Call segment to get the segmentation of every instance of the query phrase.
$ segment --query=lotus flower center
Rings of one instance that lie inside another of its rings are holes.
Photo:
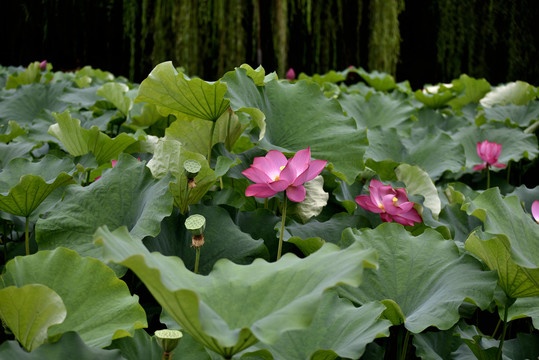
[[[274,181],[279,181],[280,179],[280,173],[276,175],[274,179]],[[283,166],[282,166],[279,168],[281,172],[286,166],[287,165],[285,165]]]
[[[392,200],[394,206],[395,204],[396,206],[396,204],[398,200],[395,196]]]
[[[378,207],[383,211],[385,212],[385,211],[384,207],[382,203],[378,203]]]

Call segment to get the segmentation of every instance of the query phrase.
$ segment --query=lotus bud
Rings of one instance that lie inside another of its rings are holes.
[[[46,70],[47,66],[47,62],[46,60],[42,60],[44,61],[40,62],[39,66],[40,70]]]
[[[296,76],[295,72],[293,68],[291,68],[287,71],[286,76],[286,78],[290,81],[294,80],[296,77]]]

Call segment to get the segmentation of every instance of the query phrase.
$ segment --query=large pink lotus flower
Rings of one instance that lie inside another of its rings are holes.
[[[281,191],[286,191],[286,195],[291,201],[300,202],[305,199],[306,191],[303,184],[319,175],[327,163],[325,160],[315,160],[311,161],[311,155],[310,148],[296,152],[293,158],[287,160],[284,154],[278,151],[274,150],[269,151],[265,157],[256,157],[250,167],[241,173],[256,183],[247,187],[245,195],[263,198],[271,197]]]
[[[369,186],[370,195],[361,195],[356,197],[355,200],[363,209],[380,214],[381,218],[384,222],[390,222],[394,221],[400,224],[413,226],[416,223],[422,222],[422,218],[413,207],[415,203],[408,201],[405,190],[400,188],[394,189],[389,185],[384,185],[378,180],[372,179]]]
[[[493,167],[503,168],[507,166],[504,164],[498,163],[498,159],[500,155],[501,151],[501,144],[499,144],[485,140],[485,141],[477,143],[477,153],[479,157],[483,160],[483,163],[479,165],[475,165],[473,169],[476,171],[484,169],[486,167],[495,166]]]
[[[532,215],[536,222],[539,224],[539,200],[535,200],[532,204],[531,209]]]

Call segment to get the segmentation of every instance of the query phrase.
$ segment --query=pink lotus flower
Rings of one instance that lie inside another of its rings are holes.
[[[532,215],[537,223],[539,224],[539,200],[535,200],[532,204],[531,209]]]
[[[477,153],[479,157],[483,160],[483,163],[479,165],[475,165],[473,169],[476,171],[484,169],[486,167],[495,166],[493,167],[503,168],[507,166],[504,164],[498,163],[498,159],[500,155],[501,151],[501,145],[493,142],[492,143],[485,140],[485,141],[477,143]]]
[[[370,195],[361,195],[356,197],[355,200],[363,209],[380,214],[381,218],[384,222],[390,222],[394,221],[403,225],[413,225],[422,221],[421,217],[413,207],[414,203],[408,201],[406,193],[404,189],[394,189],[389,185],[384,185],[378,180],[372,179],[369,186]]]
[[[46,60],[42,60],[44,61],[40,62],[39,66],[40,70],[46,70],[47,66],[47,62]]]
[[[291,68],[287,71],[286,76],[286,78],[290,81],[294,80],[296,77],[296,76],[295,72],[293,68]]]
[[[305,199],[306,191],[303,185],[304,183],[313,179],[321,172],[327,163],[325,160],[311,160],[310,148],[296,152],[293,158],[287,160],[284,154],[278,151],[274,150],[269,151],[265,157],[256,157],[250,167],[242,172],[247,178],[255,182],[247,187],[245,195],[263,198],[271,197],[281,191],[286,191],[286,195],[291,201],[300,202]]]

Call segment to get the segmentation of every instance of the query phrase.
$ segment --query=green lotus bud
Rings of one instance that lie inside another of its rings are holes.
[[[154,333],[157,342],[164,352],[169,353],[173,351],[177,346],[179,342],[183,335],[182,332],[177,330],[163,329],[164,330],[159,330]]]
[[[204,216],[197,214],[188,217],[185,221],[185,228],[195,236],[202,235],[205,229],[205,226],[206,220]]]
[[[201,165],[198,161],[194,160],[187,160],[183,163],[184,171],[188,179],[194,179],[200,171],[201,167]]]

